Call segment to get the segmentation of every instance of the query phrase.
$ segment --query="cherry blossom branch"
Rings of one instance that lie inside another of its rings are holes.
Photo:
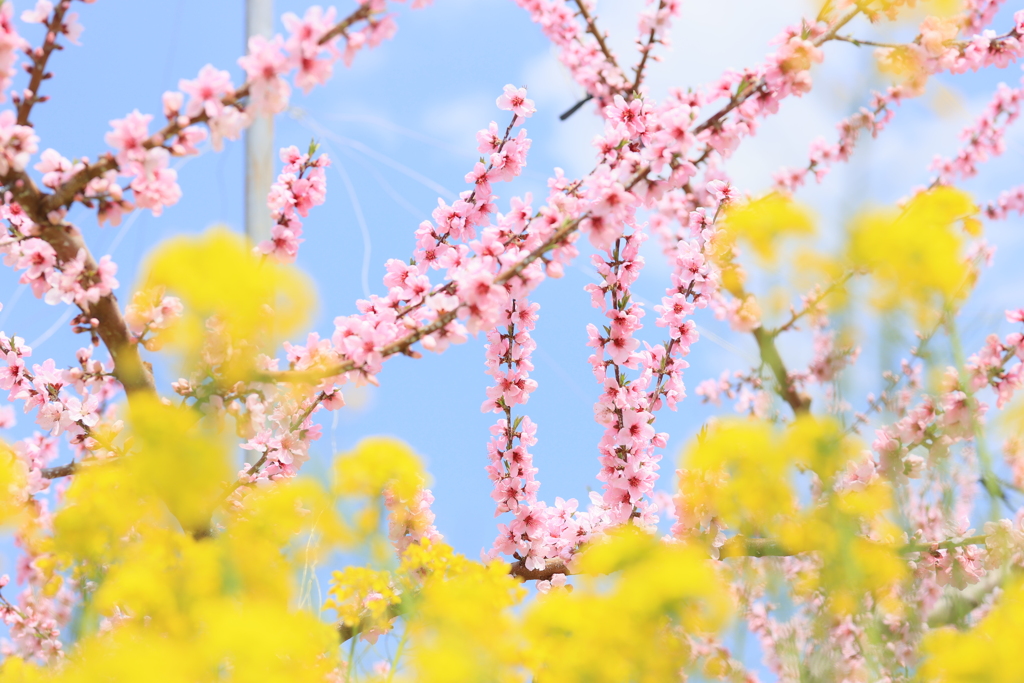
[[[71,0],[61,0],[54,9],[52,15],[44,24],[46,32],[42,46],[32,50],[26,49],[26,53],[32,61],[32,65],[29,69],[30,79],[28,86],[21,94],[14,95],[13,99],[17,109],[17,124],[26,126],[31,125],[29,119],[33,106],[38,102],[46,102],[47,96],[40,97],[38,93],[43,81],[53,76],[46,72],[47,63],[53,51],[64,49],[57,42],[57,37],[64,32],[64,18],[71,5]]]
[[[1007,128],[1020,116],[1021,103],[1024,98],[1024,87],[1012,88],[1000,82],[995,93],[982,114],[973,124],[966,127],[961,133],[960,138],[966,141],[964,145],[952,159],[947,159],[937,156],[931,165],[932,170],[938,171],[938,175],[930,183],[929,188],[951,184],[956,178],[967,179],[977,175],[977,164],[1002,154],[1005,149],[1005,136]]]
[[[527,568],[524,561],[520,561],[513,563],[510,569],[509,574],[514,577],[519,578],[525,581],[540,581],[551,580],[556,574],[568,575],[572,574],[567,564],[562,559],[548,559],[542,569],[531,569]]]
[[[787,557],[809,552],[814,552],[814,548],[796,549],[786,547],[774,539],[762,538],[751,538],[739,535],[730,538],[719,549],[719,560],[742,557],[762,558],[767,557]],[[902,555],[950,550],[970,546],[985,546],[987,535],[976,535],[967,538],[953,539],[935,543],[923,543],[913,542],[894,547],[895,552]],[[561,560],[549,560],[543,569],[529,569],[521,562],[514,563],[509,571],[510,575],[527,581],[538,581],[549,580],[557,574],[570,575],[576,573]]]
[[[1016,566],[1011,566],[1007,568],[1000,568],[989,572],[978,583],[968,586],[962,590],[948,592],[928,613],[925,620],[929,628],[934,629],[957,623],[982,604],[988,595],[1003,584],[1012,574],[1020,574],[1021,568]]]
[[[1006,219],[1010,213],[1015,211],[1020,214],[1024,214],[1024,184],[1023,185],[1001,192],[995,201],[988,203],[983,210],[986,216],[993,220],[997,220]]]
[[[72,204],[91,181],[102,176],[109,171],[118,170],[120,166],[114,156],[107,152],[96,163],[87,164],[58,187],[54,193],[45,198],[43,208],[46,213]],[[159,131],[140,143],[142,148],[149,149],[160,147],[170,149],[172,139],[188,127],[209,122],[209,112],[205,109],[194,116],[179,116],[172,119]],[[359,21],[368,19],[372,12],[372,3],[366,3],[339,22],[316,42],[320,45],[326,45],[339,36],[347,35],[346,31]],[[237,107],[240,111],[245,109],[245,100],[250,96],[253,82],[248,80],[245,84],[222,97],[219,102],[226,107]]]
[[[885,43],[867,40],[857,39],[851,36],[837,35],[833,37],[836,40],[850,43],[858,47],[863,46],[868,46],[884,48],[903,48],[907,46],[903,44]]]
[[[564,121],[571,117],[572,115],[588,102],[592,100],[594,96],[592,94],[588,94],[573,105],[559,116],[560,121]]]
[[[777,187],[791,192],[803,185],[808,174],[813,173],[817,182],[821,182],[835,162],[849,160],[862,130],[868,130],[874,139],[892,119],[895,113],[889,105],[900,104],[905,93],[901,86],[889,87],[885,94],[874,92],[870,107],[863,107],[856,113],[844,119],[837,124],[840,133],[838,142],[830,145],[822,137],[812,142],[808,165],[799,169],[782,168],[772,175]]]
[[[839,280],[835,281],[824,290],[820,290],[814,295],[804,299],[804,307],[798,311],[792,308],[790,318],[780,326],[771,331],[772,336],[777,336],[786,331],[794,327],[799,320],[803,317],[818,310],[821,303],[831,294],[844,287],[847,282],[853,277],[854,272],[848,272],[842,276]]]
[[[630,92],[638,93],[643,77],[645,68],[654,44],[661,41],[657,39],[658,35],[659,24],[662,20],[661,13],[668,11],[667,4],[667,0],[659,0],[658,6],[655,10],[651,28],[645,42],[640,44],[641,56],[640,62],[634,68],[635,78]],[[674,5],[675,11],[678,11],[678,3]]]
[[[520,275],[528,266],[565,241],[578,229],[582,221],[590,217],[588,212],[572,219],[566,220],[545,242],[499,274],[493,282],[497,285],[504,285]],[[399,339],[384,346],[377,351],[383,359],[398,353],[409,353],[412,345],[427,336],[444,328],[458,317],[457,310],[443,311],[431,322],[410,332]],[[293,375],[288,372],[268,373],[268,377],[280,381],[289,381],[293,379],[300,381],[338,376],[358,369],[357,364],[349,359],[318,372]],[[693,130],[702,131],[719,122],[741,103],[754,94],[752,89],[748,88],[732,98],[728,104]],[[817,44],[825,42],[833,32],[853,19],[860,9],[853,9],[842,16],[830,29],[825,31],[813,42]],[[651,166],[642,166],[623,187],[628,192],[647,179]],[[697,165],[706,160],[714,146],[709,144],[708,149],[692,164]],[[677,157],[671,162],[672,169],[684,162]]]
[[[52,248],[58,267],[77,262],[81,267],[80,285],[87,286],[100,269],[87,246],[81,233],[76,227],[62,221],[52,222],[41,206],[44,195],[30,178],[22,172],[10,167],[7,173],[0,175],[0,182],[8,186],[19,207],[36,224],[37,236]],[[86,318],[97,321],[93,330],[102,339],[114,362],[113,375],[122,385],[129,396],[136,392],[153,393],[155,388],[151,372],[141,359],[112,291],[107,291],[94,302],[76,300],[76,304]]]
[[[756,95],[767,95],[768,80],[767,76],[762,76],[752,83],[744,79],[737,88],[736,92],[732,94],[727,104],[693,129],[695,136],[707,130],[721,128],[723,121],[731,112]],[[809,42],[816,48],[833,39],[839,30],[855,18],[863,10],[859,4],[844,14],[832,24],[821,34]],[[715,150],[715,144],[709,142],[700,156],[692,163],[699,164],[708,158]]]
[[[373,11],[373,2],[365,2],[360,7],[334,26],[331,30],[324,34],[318,41],[320,45],[325,45],[335,38],[347,35],[347,30],[353,25],[359,21],[370,17]]]
[[[40,237],[54,249],[59,268],[79,258],[86,276],[99,270],[79,231],[61,220],[62,212],[75,201],[81,199],[81,194],[91,182],[120,168],[118,160],[109,152],[94,163],[85,162],[58,185],[52,194],[43,193],[22,169],[23,165],[9,164],[0,181],[10,189],[12,197],[38,227]],[[86,318],[96,320],[95,331],[107,347],[114,361],[114,375],[123,385],[129,397],[136,391],[154,392],[155,388],[150,370],[143,362],[118,306],[112,291],[93,303],[79,306]],[[162,130],[139,143],[140,150],[169,149],[172,139],[188,127],[209,121],[209,109],[205,108],[191,116],[172,116]],[[48,42],[35,59],[32,82],[37,86],[45,77],[46,60],[57,43],[48,37],[57,29],[65,30],[64,23],[70,0],[63,0],[47,24]],[[371,14],[371,5],[364,4],[319,39],[319,45],[328,44],[358,21],[368,18]],[[251,94],[253,83],[248,82],[241,87],[225,95],[219,101],[222,106],[241,106]],[[27,117],[37,97],[33,88],[19,109],[19,116]]]
[[[596,26],[596,22],[590,15],[586,7],[587,0],[574,0],[579,9],[579,14],[583,19],[587,27],[587,31],[593,35],[597,42],[606,60],[617,69],[619,68],[616,60],[605,41],[605,37]]]
[[[925,76],[947,70],[953,74],[994,64],[1005,66],[1004,61],[1019,55],[1021,30],[1015,28],[998,37],[977,36],[971,41],[952,41],[956,28],[950,24],[944,28],[953,33],[942,33],[943,26],[931,26],[908,44],[884,44],[836,35],[835,40],[916,54]],[[830,146],[821,138],[812,142],[809,165],[799,170],[781,169],[773,176],[778,187],[792,191],[803,184],[807,174],[814,172],[816,181],[821,182],[834,162],[849,160],[860,130],[868,129],[874,139],[891,120],[895,112],[889,106],[900,103],[904,97],[916,97],[923,93],[921,78],[913,77],[906,82],[889,88],[885,94],[875,93],[870,106],[839,122],[840,141]],[[975,163],[1002,152],[1004,130],[1019,114],[1020,91],[1000,85],[995,98],[978,122],[964,131],[964,135],[969,137],[968,145],[952,160],[936,159],[931,167],[942,172],[928,187],[949,183],[956,174],[969,177],[976,173]],[[1005,112],[1008,120],[998,126],[998,117]]]

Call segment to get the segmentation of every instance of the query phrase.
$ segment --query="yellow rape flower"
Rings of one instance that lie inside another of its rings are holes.
[[[386,629],[389,621],[395,615],[390,611],[392,606],[399,604],[401,595],[395,588],[391,572],[374,570],[367,567],[351,566],[339,571],[334,572],[324,608],[336,610],[339,621],[350,627],[362,626],[364,628]]]
[[[526,590],[508,574],[508,565],[502,562],[486,564],[470,563],[458,575],[448,576],[437,574],[427,577],[414,602],[407,621],[412,664],[416,672],[415,680],[424,683],[458,681],[468,683],[483,681],[503,683],[525,681],[523,665],[526,659],[518,619],[512,610],[525,596]]]
[[[231,375],[236,378],[250,367],[255,349],[277,342],[300,330],[309,319],[315,297],[311,281],[297,269],[255,256],[244,237],[217,226],[201,236],[179,236],[165,242],[151,255],[144,266],[141,288],[148,291],[165,291],[180,298],[185,307],[182,319],[162,335],[168,343],[194,357],[205,342],[208,346],[207,353],[218,361],[233,361]]]
[[[360,495],[377,496],[387,489],[402,499],[411,499],[425,483],[421,461],[405,443],[397,439],[388,437],[371,437],[361,440],[353,451],[338,456],[335,461],[335,493],[344,496]]]
[[[632,527],[613,532],[609,537],[587,549],[576,565],[580,575],[571,592],[559,591],[538,597],[527,612],[524,625],[529,644],[529,663],[538,680],[573,682],[663,681],[676,679],[680,671],[694,663],[685,634],[713,633],[720,629],[732,612],[729,592],[705,552],[679,544],[667,544]]]
[[[966,631],[960,631],[948,626],[926,634],[922,647],[926,657],[920,671],[920,679],[940,683],[965,683],[979,681],[990,683],[1014,683],[1021,679],[1020,651],[1020,633],[1024,631],[1024,582],[1018,579],[1008,585],[994,608],[974,627]]]
[[[705,437],[691,442],[684,455],[680,480],[683,519],[695,525],[706,523],[710,517],[716,517],[727,525],[744,533],[757,533],[772,527],[778,517],[788,517],[795,512],[796,502],[791,483],[793,457],[782,447],[772,425],[758,420],[728,419],[716,424]]]
[[[869,270],[873,274],[875,285],[873,304],[884,310],[898,310],[908,308],[922,319],[929,313],[954,305],[961,299],[971,278],[971,271],[964,257],[963,239],[956,228],[978,211],[967,194],[953,188],[939,187],[915,196],[902,210],[877,210],[863,213],[853,222],[848,253],[853,266]],[[966,227],[976,231],[976,224],[971,221]]]
[[[762,261],[773,264],[777,257],[777,249],[782,239],[791,235],[813,235],[815,231],[814,221],[809,211],[788,197],[775,193],[751,201],[729,206],[724,215],[724,228],[727,240],[731,245],[738,237],[747,242]]]
[[[203,533],[208,529],[214,508],[221,503],[232,475],[228,460],[228,446],[196,409],[166,405],[155,397],[142,396],[133,400],[130,408],[129,423],[137,451],[129,459],[129,466],[141,485],[164,503],[186,530]]]
[[[16,521],[23,511],[25,478],[25,467],[19,461],[15,453],[5,444],[0,441],[0,525]]]
[[[819,417],[808,415],[800,415],[789,427],[786,431],[782,446],[798,462],[813,470],[828,487],[837,472],[864,449],[864,445],[854,438],[848,437],[838,420],[831,416]]]

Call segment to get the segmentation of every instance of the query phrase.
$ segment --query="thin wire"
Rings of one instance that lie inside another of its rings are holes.
[[[370,173],[379,185],[397,204],[403,208],[418,220],[423,219],[424,215],[423,211],[414,206],[393,188],[376,168],[355,154],[347,153],[346,156],[353,160]],[[329,147],[328,143],[324,145]]]
[[[459,156],[464,156],[465,150],[456,147],[440,141],[414,130],[403,127],[382,117],[367,115],[342,115],[327,117],[331,120],[342,121],[352,121],[370,123],[391,131],[396,132],[416,140]]]
[[[358,141],[340,136],[321,125],[306,113],[299,110],[292,110],[293,117],[302,125],[317,135],[356,150],[374,159],[391,167],[435,192],[450,201],[455,198],[455,193],[427,177]]]
[[[5,323],[14,307],[28,286],[23,283],[19,284],[11,298],[3,307],[2,313],[0,311],[0,327]]]
[[[354,210],[363,237],[363,260],[361,272],[361,281],[364,294],[368,299],[371,295],[369,284],[369,274],[371,250],[371,238],[355,189],[341,162],[336,159],[332,166],[338,170],[341,175]]]
[[[51,337],[67,323],[75,313],[75,309],[69,306],[64,313],[51,327],[33,341],[28,344],[35,350]]]
[[[588,395],[574,380],[570,374],[552,357],[539,345],[532,351],[539,356],[549,368],[553,370],[566,386],[570,389],[588,405],[592,405],[594,399],[592,395]]]
[[[133,224],[142,212],[142,210],[135,210],[124,223],[108,248],[108,252],[112,256]]]

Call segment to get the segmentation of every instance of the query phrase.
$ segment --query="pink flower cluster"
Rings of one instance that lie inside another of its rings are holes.
[[[25,170],[31,157],[38,151],[38,143],[39,139],[32,127],[18,124],[16,114],[10,110],[0,111],[0,174],[6,174],[12,171],[21,172]],[[0,5],[0,15],[2,15],[2,5]]]
[[[931,463],[945,459],[955,444],[974,439],[976,426],[982,422],[989,406],[977,396],[982,390],[991,389],[995,392],[997,408],[1003,408],[1024,384],[1024,363],[1018,362],[1007,368],[1013,359],[1024,360],[1024,333],[1015,331],[1002,340],[996,335],[990,335],[982,349],[968,358],[965,366],[966,376],[962,378],[953,367],[947,370],[942,393],[934,397],[926,394],[915,406],[899,405],[899,420],[876,430],[872,449],[877,456],[876,466],[879,472],[896,481],[919,478],[926,472],[932,473],[935,468],[925,467],[927,461],[914,450],[923,447]],[[1011,322],[1024,322],[1024,311],[1007,311],[1007,319]],[[935,531],[934,538],[948,537],[947,530]]]
[[[295,85],[307,93],[315,86],[325,84],[332,74],[334,64],[341,56],[337,46],[340,36],[321,42],[326,35],[333,29],[336,22],[336,10],[332,7],[325,11],[319,6],[309,7],[302,19],[290,12],[283,15],[282,20],[289,34],[284,47],[292,66],[298,69],[295,79]],[[351,59],[346,63],[351,64]]]
[[[569,563],[581,543],[591,536],[602,519],[597,509],[585,514],[577,514],[577,501],[557,499],[555,506],[551,507],[537,498],[539,484],[529,448],[536,444],[536,426],[528,416],[513,417],[512,408],[527,402],[537,383],[528,376],[533,367],[529,357],[535,345],[529,333],[535,328],[539,305],[525,300],[508,298],[499,327],[487,333],[486,357],[487,373],[494,378],[494,384],[489,389],[481,410],[505,414],[491,428],[492,437],[488,443],[488,476],[494,484],[492,496],[496,503],[495,517],[510,511],[515,517],[507,524],[499,524],[498,534],[489,556],[509,555],[522,562],[527,569],[539,570],[544,568],[548,560],[557,558]]]
[[[50,32],[46,38],[47,42],[54,42],[57,34],[66,35],[72,44],[79,45],[79,38],[84,30],[83,26],[78,21],[78,15],[74,12],[65,12],[71,6],[71,0],[58,0],[57,7],[64,11],[58,24],[54,3],[49,0],[37,0],[35,9],[23,11],[20,18],[27,23],[37,23],[44,24]],[[84,0],[88,2],[95,0]]]
[[[295,260],[301,240],[302,228],[300,217],[306,217],[311,208],[323,204],[326,198],[326,176],[324,171],[330,164],[330,159],[324,154],[314,159],[308,154],[301,153],[295,146],[281,149],[280,156],[285,165],[268,195],[268,205],[274,225],[271,231],[271,238],[259,244],[255,249],[260,253],[271,256],[286,264]]]
[[[245,441],[240,448],[259,454],[259,465],[246,462],[239,471],[237,480],[240,484],[251,485],[295,476],[309,457],[310,442],[320,438],[323,429],[311,420],[312,412],[318,405],[312,397],[292,396],[282,387],[262,397],[255,393],[249,393],[240,400],[241,406],[232,406],[220,395],[207,396],[211,411],[239,414],[240,434]],[[202,396],[202,391],[186,391],[189,387],[180,379],[177,389],[182,395]],[[235,497],[231,503],[240,506],[240,497]],[[325,407],[336,405],[329,402]]]
[[[301,19],[291,12],[282,17],[290,37],[275,36],[269,40],[259,36],[250,39],[248,54],[237,60],[247,76],[245,85],[236,89],[228,72],[208,64],[201,68],[196,79],[181,79],[178,90],[163,93],[163,105],[168,124],[163,131],[151,135],[148,128],[153,116],[136,111],[121,119],[111,121],[112,129],[105,139],[114,149],[120,175],[133,178],[130,184],[136,207],[151,209],[156,216],[181,198],[176,171],[169,167],[170,156],[194,155],[208,134],[199,124],[206,124],[213,148],[220,151],[224,140],[237,140],[255,116],[277,114],[287,109],[291,88],[283,77],[296,69],[295,85],[307,92],[315,85],[325,83],[332,73],[333,65],[342,55],[336,44],[344,36],[348,46],[344,55],[347,64],[358,49],[365,45],[372,47],[394,34],[394,22],[390,16],[380,16],[385,10],[386,0],[365,0],[362,8],[346,21],[348,25],[359,19],[366,19],[365,27],[337,32],[336,10],[312,6]],[[131,210],[132,205],[122,201],[108,175],[99,180],[93,179],[83,199],[106,196],[105,189],[113,201],[109,216],[115,225],[122,211]],[[418,0],[413,2],[414,8],[426,4]]]
[[[1024,185],[1022,185],[1000,193],[996,201],[989,204],[984,208],[985,215],[991,219],[996,220],[1007,218],[1011,212],[1015,212],[1024,214]]]
[[[1020,115],[1021,103],[1024,98],[1024,87],[1011,88],[1004,83],[1000,83],[993,97],[975,123],[962,131],[960,137],[965,143],[955,156],[947,160],[937,155],[930,168],[938,173],[935,184],[948,185],[959,179],[971,178],[977,174],[977,165],[992,157],[999,156],[1006,150],[1005,135],[1006,130]]]
[[[110,121],[113,129],[105,138],[107,143],[117,151],[115,157],[119,165],[120,175],[133,178],[130,184],[137,207],[150,209],[158,217],[165,207],[173,205],[181,198],[181,190],[177,182],[177,172],[169,167],[170,153],[164,146],[150,146],[148,126],[153,117],[135,110],[124,118]],[[189,137],[200,132],[196,130],[185,135]]]
[[[1021,33],[1017,28],[1024,18],[1024,9],[1015,15],[1016,26],[1006,35],[998,37],[994,30],[986,29],[974,34],[969,41],[963,42],[956,40],[962,26],[956,18],[926,17],[919,29],[919,40],[901,47],[898,52],[891,48],[879,48],[879,55],[882,60],[897,59],[903,63],[914,62],[918,73],[908,81],[908,94],[919,95],[927,75],[947,71],[956,75],[990,66],[1004,68],[1024,54],[1024,48],[1020,41]]]
[[[558,50],[559,59],[570,71],[574,79],[602,106],[609,104],[615,94],[624,92],[628,85],[627,79],[617,63],[604,52],[603,37],[599,40],[576,20],[576,13],[567,0],[516,0],[517,4],[528,12],[534,22],[540,25],[544,33]],[[591,15],[595,9],[593,0],[584,0],[583,5]]]
[[[47,303],[54,304],[60,302],[76,304],[85,309],[120,286],[115,277],[118,267],[108,256],[104,256],[94,267],[87,267],[87,253],[81,249],[75,258],[60,263],[53,247],[42,239],[28,236],[17,239],[10,239],[0,243],[0,251],[4,256],[4,264],[23,271],[19,282],[30,285],[36,298],[44,298]],[[0,208],[0,216],[10,213],[6,205]],[[27,222],[21,222],[22,227],[30,230],[35,227]],[[14,220],[19,220],[21,216],[15,215]]]
[[[656,434],[648,389],[655,384],[654,376],[664,360],[668,362],[664,347],[639,351],[640,342],[633,335],[642,327],[643,307],[631,299],[630,289],[644,264],[639,249],[645,238],[644,232],[634,231],[616,239],[603,256],[594,255],[593,261],[603,279],[601,284],[588,285],[594,306],[602,309],[609,323],[600,330],[594,325],[588,325],[589,344],[595,351],[589,358],[595,377],[603,386],[603,391],[594,407],[595,419],[606,428],[598,447],[601,470],[596,477],[603,482],[603,503],[613,524],[621,524],[634,519],[639,526],[650,527],[657,523],[656,509],[647,498],[657,480],[660,456],[653,449],[665,447],[668,434]],[[676,377],[671,402],[684,390]],[[639,376],[631,380],[627,378],[626,368],[639,371]],[[685,368],[685,361],[678,360],[677,365]]]
[[[0,367],[0,390],[9,391],[8,401],[24,401],[24,412],[36,411],[36,424],[55,435],[67,433],[73,446],[83,453],[90,430],[102,417],[100,410],[116,392],[115,382],[101,362],[91,359],[92,347],[78,350],[79,367],[66,370],[58,369],[51,358],[29,370],[24,360],[31,356],[32,350],[18,337],[8,338],[0,332],[0,353],[3,357]],[[73,388],[78,396],[68,394]]]
[[[92,347],[80,349],[77,354],[78,367],[58,371],[53,360],[49,359],[28,369],[25,359],[31,357],[32,351],[19,337],[9,338],[0,331],[0,389],[8,391],[8,401],[23,401],[26,413],[36,411],[36,424],[54,436],[35,435],[13,444],[13,451],[22,470],[24,484],[16,490],[7,491],[7,495],[26,504],[25,511],[34,518],[27,531],[16,535],[15,541],[21,550],[18,560],[17,584],[24,586],[13,605],[0,594],[0,617],[9,629],[10,642],[4,642],[2,653],[45,661],[62,656],[60,630],[70,619],[74,597],[74,584],[54,575],[52,556],[38,544],[37,534],[52,533],[53,518],[46,499],[34,497],[49,490],[51,482],[42,472],[58,455],[58,435],[66,435],[77,458],[94,457],[104,449],[91,437],[91,430],[103,417],[112,418],[113,407],[104,415],[100,411],[117,393],[116,383],[102,363],[92,358]],[[0,590],[9,583],[6,575],[0,579]],[[113,431],[118,431],[122,425],[112,422]],[[5,420],[4,427],[9,426],[14,420]]]
[[[977,35],[992,20],[1001,0],[978,0],[965,16],[963,26],[954,18],[944,19],[929,17],[921,24],[919,38],[897,51],[887,48],[878,50],[883,62],[889,58],[915,62],[916,72],[905,82],[888,88],[885,94],[874,92],[869,106],[838,123],[841,138],[831,146],[821,137],[811,144],[808,166],[799,169],[781,168],[774,176],[777,188],[792,192],[803,185],[808,174],[813,173],[817,182],[822,181],[834,163],[848,161],[861,131],[866,130],[875,138],[893,118],[892,105],[899,105],[904,98],[921,96],[927,76],[944,71],[960,73],[994,64],[1002,68],[1024,54],[1020,39],[1024,32],[1024,11],[1015,14],[1017,25],[1008,35],[997,37],[992,30]],[[954,160],[944,160],[937,156],[932,168],[941,172],[937,183],[948,184],[958,174],[965,178],[974,175],[976,163],[1002,153],[1004,128],[1019,114],[1019,90],[1000,86],[995,97],[975,126],[964,131],[962,137],[969,142]],[[970,42],[959,42],[957,38],[962,27],[975,36]]]
[[[16,67],[19,52],[27,48],[29,44],[18,33],[12,21],[14,11],[13,3],[4,3],[0,8],[0,99],[7,93],[13,78],[17,72]]]
[[[25,485],[18,490],[7,491],[8,495],[25,503],[25,513],[31,517],[31,531],[19,531],[14,539],[21,552],[17,565],[16,584],[23,586],[14,605],[0,594],[0,617],[8,628],[8,637],[0,648],[1,654],[46,662],[63,657],[61,630],[70,620],[75,599],[75,582],[54,574],[54,555],[38,540],[45,534],[53,534],[53,516],[47,499],[33,497],[50,489],[50,481],[42,477],[42,469],[56,458],[58,451],[58,439],[37,434],[12,444],[16,460],[23,470]],[[9,585],[9,575],[0,576],[0,591]]]
[[[393,258],[386,263],[385,285],[389,288],[387,297],[374,296],[358,303],[361,315],[337,318],[332,341],[339,363],[343,357],[357,368],[349,374],[358,381],[370,381],[379,371],[389,345],[397,343],[409,332],[419,335],[426,349],[441,352],[450,344],[465,341],[467,332],[475,333],[493,326],[510,291],[514,296],[529,290],[543,277],[544,262],[538,260],[517,268],[516,263],[545,241],[564,219],[558,210],[549,210],[544,231],[526,232],[532,212],[527,201],[512,199],[512,212],[498,216],[497,225],[488,226],[478,237],[476,227],[483,225],[494,210],[492,182],[516,178],[525,164],[530,142],[524,131],[511,138],[511,131],[519,117],[516,113],[503,138],[498,136],[497,123],[478,134],[481,151],[488,155],[489,165],[479,164],[466,178],[475,188],[463,192],[451,206],[440,200],[433,214],[434,222],[424,221],[416,231],[417,244],[412,265]],[[445,268],[447,283],[437,287],[431,283],[428,272]],[[516,266],[516,274],[505,282],[499,282],[499,275]],[[465,325],[451,318],[456,314],[467,321]],[[525,98],[521,106],[533,107]],[[552,191],[561,194],[561,184]],[[429,329],[428,335],[415,331]]]
[[[876,138],[892,119],[895,113],[891,106],[900,104],[905,94],[903,86],[892,86],[884,94],[877,92],[873,93],[870,105],[862,108],[856,113],[836,124],[840,134],[838,142],[830,145],[822,136],[811,143],[808,166],[799,169],[783,168],[776,172],[773,176],[777,188],[791,192],[802,186],[806,181],[808,174],[813,174],[815,181],[820,183],[827,175],[834,163],[849,161],[861,131],[868,131],[872,138]]]
[[[968,0],[965,4],[965,11],[966,17],[964,25],[964,29],[967,34],[971,35],[979,33],[992,23],[1004,0]]]

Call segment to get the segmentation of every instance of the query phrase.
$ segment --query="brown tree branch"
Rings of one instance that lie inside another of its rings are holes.
[[[557,574],[562,574],[567,576],[572,573],[562,559],[548,559],[543,569],[530,569],[525,566],[525,560],[520,560],[512,564],[509,573],[513,577],[528,581],[534,580],[538,581],[543,580],[549,580]]]
[[[605,38],[601,33],[597,27],[595,21],[589,14],[585,5],[585,0],[575,0],[580,14],[586,23],[587,31],[594,36],[606,60],[617,69],[619,68],[616,60],[613,54],[605,42]]]
[[[155,384],[149,368],[143,363],[136,344],[132,343],[132,339],[114,294],[110,293],[93,304],[82,304],[77,307],[89,317],[98,320],[96,331],[106,346],[114,363],[113,376],[121,383],[129,397],[136,392],[155,393]],[[13,169],[0,179],[3,184],[11,189],[15,199],[22,208],[39,227],[39,237],[48,243],[55,251],[59,263],[63,264],[75,259],[81,251],[84,255],[84,270],[86,277],[98,271],[98,266],[87,246],[80,231],[74,226],[65,222],[53,223],[44,208],[44,196],[29,176]]]
[[[29,119],[33,106],[38,102],[45,101],[38,94],[43,80],[47,79],[53,75],[46,72],[48,60],[53,51],[63,49],[57,42],[57,37],[61,35],[64,17],[71,4],[71,0],[61,0],[55,8],[49,21],[44,23],[46,33],[42,46],[33,50],[25,50],[32,61],[32,65],[29,71],[30,77],[29,84],[17,102],[17,125],[31,126]]]
[[[51,480],[73,475],[80,471],[80,466],[75,461],[64,465],[45,468],[41,469],[41,474],[44,479]]]
[[[645,44],[641,46],[642,55],[639,64],[634,69],[635,73],[635,77],[631,92],[638,92],[643,78],[644,70],[655,42],[656,28],[651,28]],[[660,0],[656,13],[661,12],[665,6],[665,0]]]

